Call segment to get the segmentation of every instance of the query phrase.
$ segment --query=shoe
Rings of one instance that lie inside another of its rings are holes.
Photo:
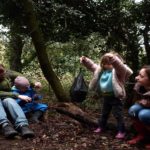
[[[6,138],[13,138],[19,133],[9,124],[8,124],[3,127],[2,128],[3,133]]]
[[[143,137],[145,136],[138,134],[140,135],[138,135],[132,139],[127,142],[128,144],[132,145],[136,144],[145,138]]]
[[[94,133],[101,133],[102,132],[102,128],[98,127],[98,128],[94,130]]]
[[[18,129],[21,134],[22,137],[25,138],[33,138],[35,136],[33,131],[30,129],[29,128],[27,125],[22,125],[24,126],[19,127],[19,129]]]
[[[43,112],[41,111],[35,111],[32,115],[32,116],[29,120],[29,121],[31,124],[34,123],[39,123],[40,122],[39,119],[42,115],[43,117]]]
[[[117,139],[124,139],[125,137],[125,132],[118,132],[116,136],[114,137]]]
[[[146,150],[150,150],[150,144],[146,144],[145,147]]]
[[[31,124],[35,124],[36,123],[37,125],[40,121],[39,122],[38,118],[32,117],[29,119],[29,123]]]

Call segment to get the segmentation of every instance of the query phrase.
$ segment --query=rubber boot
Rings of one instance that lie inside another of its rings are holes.
[[[146,132],[144,124],[138,120],[134,120],[133,123],[133,125],[135,129],[138,133],[137,136],[127,142],[127,143],[131,145],[136,144],[142,140],[144,139]]]
[[[146,150],[150,150],[150,144],[146,144],[145,147]]]
[[[150,132],[150,126],[148,125],[146,125],[147,133],[147,137],[148,135],[147,140],[148,140],[146,146],[145,144],[145,149],[148,150],[150,150],[150,142],[149,138]]]
[[[31,138],[35,136],[33,131],[31,129],[30,130],[28,125],[24,125],[19,127],[18,128],[19,133],[20,132],[22,137],[25,138]]]
[[[42,111],[35,111],[32,115],[32,117],[30,119],[30,123],[39,123],[39,118],[42,117],[43,113]]]
[[[11,126],[13,125],[7,124],[3,126],[2,124],[2,129],[3,133],[6,138],[13,138],[19,133]]]

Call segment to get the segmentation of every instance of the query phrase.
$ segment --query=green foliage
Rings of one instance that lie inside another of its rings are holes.
[[[138,67],[147,62],[146,60],[147,52],[140,47],[138,41],[142,37],[145,28],[143,28],[146,24],[150,25],[149,18],[149,9],[150,1],[144,1],[139,4],[137,4],[130,0],[86,0],[59,0],[55,1],[43,0],[34,0],[33,3],[34,7],[34,11],[36,11],[38,21],[43,32],[45,41],[47,41],[47,50],[50,61],[55,71],[67,89],[70,83],[78,72],[81,66],[79,62],[80,56],[85,55],[91,58],[98,63],[101,55],[111,49],[113,49],[122,54],[133,69],[137,70]],[[31,32],[27,28],[24,19],[24,13],[21,6],[14,0],[13,1],[7,0],[0,0],[0,23],[9,27],[12,31],[12,26],[17,28],[10,34],[18,34],[23,37],[25,43],[21,57],[21,61],[23,66],[23,72],[36,79],[40,79],[44,80],[44,78],[39,65],[34,48],[31,41],[25,38],[26,36],[30,36]],[[5,57],[4,51],[1,47],[0,52],[2,55],[1,61],[6,61],[7,56],[11,55],[10,50]],[[84,72],[88,82],[91,74],[85,70]]]
[[[90,110],[98,112],[100,112],[100,109],[102,104],[102,100],[99,98],[96,99],[94,98],[89,94],[86,99],[86,100],[81,103],[80,105],[83,109],[86,108],[86,110]]]
[[[79,58],[83,55],[87,56],[93,59],[97,62],[99,61],[99,55],[100,57],[101,53],[104,53],[105,49],[105,41],[101,39],[101,37],[97,34],[91,34],[91,36],[90,36],[85,39],[79,39],[73,38],[69,41],[71,42],[63,43],[57,43],[59,42],[49,43],[47,45],[47,53],[48,51],[50,61],[54,68],[56,73],[61,77],[63,75],[69,72],[70,73],[74,76],[75,76],[76,72],[78,72],[80,67],[81,67],[80,63]]]
[[[1,64],[5,64],[6,63],[5,56],[5,46],[3,42],[3,41],[0,40],[0,62]]]
[[[0,44],[0,63],[1,63],[5,65],[5,67],[9,67],[8,58],[9,57],[7,53],[7,39],[8,41],[7,37],[2,34],[1,33]]]

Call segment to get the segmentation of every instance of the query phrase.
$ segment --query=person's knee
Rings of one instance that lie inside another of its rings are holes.
[[[139,113],[138,117],[140,121],[146,124],[150,124],[150,110],[141,110]]]
[[[16,103],[14,99],[10,98],[7,98],[3,100],[3,105],[6,106],[10,105],[14,105],[14,103]]]
[[[141,109],[140,105],[134,104],[136,105],[131,106],[128,111],[129,115],[133,117],[137,117],[138,114]]]
[[[136,107],[130,107],[128,111],[128,114],[133,117],[137,116],[136,115],[135,111],[136,112],[137,112],[135,108]]]

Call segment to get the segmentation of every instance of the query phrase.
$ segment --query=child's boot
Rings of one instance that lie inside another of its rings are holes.
[[[124,139],[125,137],[125,132],[118,132],[116,136],[114,137],[117,139]]]
[[[140,134],[138,134],[138,135],[127,142],[128,144],[133,145],[138,143],[139,142],[144,139],[144,135]]]
[[[39,119],[43,114],[43,112],[41,111],[35,111],[32,115],[32,117],[30,119],[30,123],[39,123]]]
[[[95,133],[101,133],[102,132],[102,128],[99,127],[95,129],[94,132]]]

